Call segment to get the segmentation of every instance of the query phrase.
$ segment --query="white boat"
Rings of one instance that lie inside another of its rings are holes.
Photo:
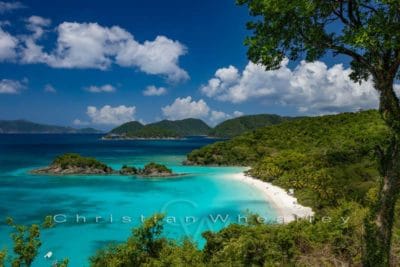
[[[50,252],[47,252],[44,256],[45,259],[49,259],[53,256],[53,252],[52,251],[48,251]]]

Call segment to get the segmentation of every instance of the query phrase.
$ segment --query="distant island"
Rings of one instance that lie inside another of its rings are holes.
[[[177,139],[182,138],[188,136],[194,136],[207,135],[211,129],[206,123],[199,119],[194,119],[190,118],[188,119],[172,121],[168,120],[164,120],[159,122],[144,125],[136,121],[129,122],[122,125],[110,131],[103,139]]]
[[[0,120],[0,134],[98,134],[103,132],[96,129],[90,128],[86,128],[76,129],[71,127],[67,127],[51,125],[35,123],[30,121],[24,120]]]
[[[135,175],[145,177],[166,177],[177,176],[177,174],[174,174],[171,169],[168,168],[164,165],[152,162],[151,162],[147,164],[146,164],[143,169],[132,167],[125,165],[122,168],[119,172],[120,174],[125,175]]]
[[[220,138],[231,138],[252,130],[281,123],[293,119],[292,117],[284,117],[272,114],[260,114],[258,115],[251,115],[230,119],[223,122],[212,128],[203,121],[199,119],[195,119],[191,118],[182,120],[171,121],[169,120],[165,120],[158,122],[144,125],[136,121],[127,122],[111,130],[103,139],[108,140],[116,140],[120,139],[124,140],[135,139],[178,139],[190,136],[204,136]]]
[[[69,153],[56,157],[53,161],[50,166],[30,171],[33,174],[64,175],[109,175],[113,174],[128,175],[132,175],[144,177],[169,177],[178,176],[178,174],[173,173],[173,171],[164,165],[152,162],[145,165],[143,169],[125,165],[118,171],[113,170],[112,168],[94,158],[88,157],[84,157],[78,154],[72,153]]]

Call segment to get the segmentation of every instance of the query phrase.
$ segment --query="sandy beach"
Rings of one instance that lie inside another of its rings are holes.
[[[308,218],[313,217],[314,213],[310,207],[305,207],[299,204],[298,203],[296,198],[288,194],[285,189],[275,186],[270,183],[262,181],[258,179],[248,176],[242,172],[233,175],[229,175],[229,179],[234,179],[248,184],[263,192],[266,201],[272,205],[276,211],[278,218],[278,222],[284,223],[288,223],[295,220],[299,218]]]

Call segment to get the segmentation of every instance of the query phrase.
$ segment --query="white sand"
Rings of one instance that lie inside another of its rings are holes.
[[[297,203],[297,199],[289,194],[283,189],[270,183],[248,176],[247,176],[243,172],[227,176],[231,179],[234,179],[248,184],[254,187],[262,192],[264,196],[266,201],[272,205],[278,216],[277,221],[283,223],[288,223],[295,220],[300,218],[307,219],[313,217],[314,213],[310,207],[305,207]]]

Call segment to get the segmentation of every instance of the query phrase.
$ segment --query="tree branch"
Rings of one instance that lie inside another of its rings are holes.
[[[347,55],[351,57],[356,61],[362,64],[372,73],[374,73],[374,69],[373,68],[368,61],[363,56],[352,50],[340,45],[334,44],[332,40],[327,43],[328,48],[341,54],[343,54]]]
[[[373,12],[376,13],[378,12],[378,10],[371,6],[365,4],[359,3],[360,6]]]

